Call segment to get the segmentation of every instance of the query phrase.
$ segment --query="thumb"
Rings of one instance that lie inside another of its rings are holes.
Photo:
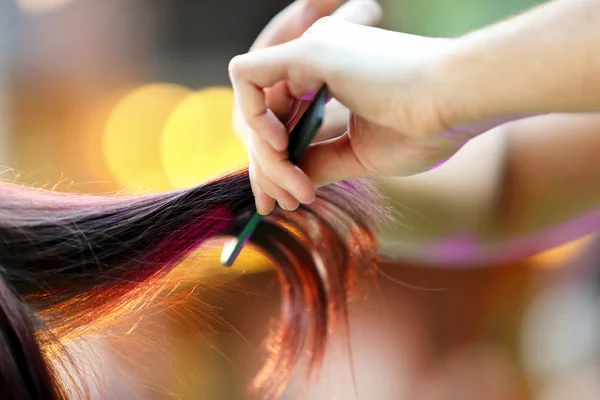
[[[306,152],[301,161],[300,167],[309,177],[314,183],[316,188],[332,183],[351,178],[367,177],[371,175],[368,169],[366,169],[357,156],[354,150],[347,132],[345,134],[337,138],[319,143],[311,146]]]
[[[350,116],[350,111],[338,101],[333,98],[325,107],[324,120],[314,140],[315,143],[332,139],[344,134],[348,128],[348,124]]]

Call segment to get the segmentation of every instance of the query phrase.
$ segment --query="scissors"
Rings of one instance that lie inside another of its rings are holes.
[[[289,142],[288,147],[289,159],[294,165],[298,165],[304,153],[311,143],[320,127],[322,123],[324,115],[324,108],[327,101],[327,88],[323,86],[291,132],[289,136]],[[229,241],[224,247],[221,256],[221,263],[228,267],[232,266],[244,246],[256,229],[260,222],[262,216],[255,209],[252,215],[241,230],[238,236]]]

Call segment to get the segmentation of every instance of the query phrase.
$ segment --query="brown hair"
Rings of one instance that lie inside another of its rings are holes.
[[[161,290],[160,280],[192,251],[209,238],[234,234],[252,208],[253,200],[247,170],[190,189],[149,195],[112,197],[67,194],[30,188],[9,183],[0,183],[0,337],[0,394],[3,399],[54,399],[67,397],[51,367],[48,350],[50,338],[61,339],[75,337],[91,329],[105,326],[106,321],[140,306],[149,297]],[[254,385],[270,394],[280,393],[301,363],[306,361],[311,371],[316,370],[323,356],[329,330],[339,322],[346,323],[348,294],[361,274],[371,274],[375,268],[377,217],[386,215],[379,194],[370,182],[355,180],[331,185],[319,190],[316,202],[292,212],[275,211],[260,224],[251,241],[273,260],[282,288],[281,323],[271,342],[269,356]]]

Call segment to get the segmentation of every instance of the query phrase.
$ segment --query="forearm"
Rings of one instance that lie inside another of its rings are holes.
[[[483,118],[524,114],[534,115],[555,112],[574,112],[600,110],[600,26],[600,0],[555,0],[516,17],[456,39],[448,55],[438,67],[437,75],[441,113],[448,124],[460,124]]]

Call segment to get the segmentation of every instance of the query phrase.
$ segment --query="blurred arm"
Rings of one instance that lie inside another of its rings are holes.
[[[574,114],[570,115],[550,115],[523,120],[502,126],[471,141],[444,165],[433,171],[412,177],[388,179],[382,182],[389,195],[403,204],[397,208],[403,214],[392,235],[394,239],[387,249],[395,252],[401,257],[428,259],[434,262],[450,262],[471,263],[496,261],[505,258],[527,256],[592,232],[600,226],[600,200],[600,114]]]

